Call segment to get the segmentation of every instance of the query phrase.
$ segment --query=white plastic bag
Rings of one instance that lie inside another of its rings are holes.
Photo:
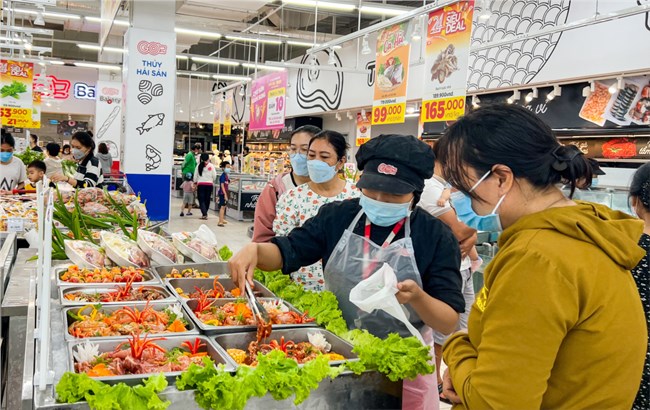
[[[194,235],[208,244],[216,248],[217,248],[218,244],[217,238],[213,231],[208,227],[204,224],[202,224],[197,231],[194,232]]]
[[[354,304],[365,312],[370,313],[376,310],[382,310],[402,322],[414,336],[424,344],[424,341],[419,331],[409,322],[404,308],[398,301],[395,295],[398,291],[397,286],[397,278],[394,271],[388,264],[384,264],[381,268],[368,278],[360,282],[350,291],[349,300]]]

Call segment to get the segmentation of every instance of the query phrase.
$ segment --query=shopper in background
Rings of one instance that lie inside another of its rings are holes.
[[[451,125],[440,140],[438,149],[447,180],[460,191],[478,217],[503,231],[499,240],[499,251],[484,273],[485,285],[477,296],[469,317],[468,332],[454,333],[444,346],[444,360],[448,367],[443,379],[445,397],[468,408],[530,409],[534,408],[565,409],[581,408],[618,409],[630,408],[639,386],[648,340],[646,321],[630,269],[634,268],[645,253],[637,245],[643,225],[627,215],[594,203],[577,203],[570,199],[580,178],[591,175],[578,172],[586,160],[577,147],[560,145],[550,128],[529,110],[516,105],[496,105],[477,109]],[[571,187],[568,199],[556,185],[564,178]]]
[[[309,219],[316,215],[323,204],[359,197],[361,192],[351,183],[347,182],[338,176],[347,159],[347,152],[348,146],[344,136],[334,131],[324,130],[311,139],[308,148],[308,159],[307,163],[310,182],[289,190],[279,198],[276,207],[276,215],[273,227],[276,236],[287,236],[294,228],[302,226]],[[325,289],[325,283],[322,263],[319,261],[311,265],[301,267],[297,271],[290,274],[293,281],[302,285],[305,289],[319,292]]]
[[[197,166],[197,158],[196,158],[199,154],[202,148],[200,143],[195,143],[191,151],[186,154],[182,167],[182,171],[183,175],[190,173],[193,177]]]
[[[30,149],[33,151],[39,152],[43,152],[42,148],[38,145],[38,137],[36,134],[30,133]]]
[[[260,243],[270,241],[275,235],[273,228],[273,224],[276,217],[276,205],[279,198],[287,191],[310,181],[307,165],[307,156],[310,139],[322,130],[316,126],[306,125],[293,130],[290,140],[289,158],[291,163],[292,171],[278,175],[266,185],[259,197],[256,206],[254,220],[253,242]]]
[[[250,149],[247,145],[243,148],[242,167],[242,173],[243,173],[247,174],[252,173],[252,162],[253,158],[250,153]]]
[[[61,148],[59,144],[51,142],[46,145],[46,151],[45,149],[46,156],[44,160],[47,169],[46,174],[50,179],[54,175],[63,173],[62,166],[62,160],[58,157]]]
[[[224,152],[223,161],[227,162],[232,165],[233,162],[232,159],[230,151],[226,149]]]
[[[25,190],[36,190],[36,184],[40,181],[42,181],[47,171],[47,167],[44,161],[34,160],[27,167],[27,177],[30,183],[25,186]],[[50,181],[49,186],[55,188],[57,185]]]
[[[637,285],[645,313],[647,326],[650,328],[650,221],[650,163],[646,163],[637,170],[632,180],[630,187],[630,198],[631,206],[640,219],[644,221],[644,229],[638,244],[645,250],[645,255],[641,261],[632,271],[632,275]],[[643,374],[641,381],[639,390],[632,408],[636,410],[643,410],[650,409],[650,337],[648,343]]]
[[[61,159],[63,160],[74,161],[74,158],[71,152],[71,148],[69,144],[64,144],[62,148]]]
[[[227,205],[228,197],[229,193],[228,188],[230,181],[229,175],[232,169],[230,163],[224,160],[220,165],[222,172],[219,178],[218,202],[219,212],[219,219],[218,226],[224,227],[227,222],[225,219],[226,203]]]
[[[54,182],[67,182],[76,188],[99,187],[103,185],[104,179],[99,160],[94,154],[95,144],[92,137],[86,132],[81,131],[74,134],[71,139],[72,153],[74,160],[78,163],[75,175],[72,177],[67,177],[61,173],[52,175],[51,180]]]
[[[110,175],[112,172],[111,170],[113,162],[113,159],[109,151],[106,143],[102,142],[98,146],[97,150],[98,152],[97,156],[100,162],[103,174],[106,176]]]
[[[191,211],[194,203],[194,199],[195,195],[196,187],[192,180],[192,173],[186,173],[184,176],[184,182],[180,185],[183,192],[183,201],[182,208],[180,214],[181,217],[185,216],[184,211],[186,208],[187,210],[186,216],[191,216],[193,215]]]
[[[4,132],[1,137],[0,142],[0,194],[11,194],[14,189],[23,189],[24,184],[27,179],[25,166],[21,160],[13,155],[15,147],[15,141],[12,135],[8,132]]]
[[[201,219],[207,220],[207,217],[213,189],[213,185],[217,177],[216,168],[210,162],[208,153],[202,153],[200,157],[200,161],[194,173],[194,181],[197,185],[197,194],[199,205],[202,215]]]

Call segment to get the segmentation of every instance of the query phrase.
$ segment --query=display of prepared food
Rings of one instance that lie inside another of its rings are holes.
[[[100,304],[91,304],[78,308],[70,308],[65,312],[68,334],[75,338],[83,338],[127,336],[133,333],[150,334],[177,333],[185,333],[193,329],[192,323],[187,319],[180,304],[176,303],[167,305],[161,304],[149,304],[143,305],[128,305],[104,307]]]
[[[177,232],[172,234],[173,241],[179,251],[196,262],[215,262],[220,260],[216,243],[211,244],[200,238],[195,234],[188,232]]]
[[[153,262],[159,265],[176,264],[174,263],[182,262],[182,258],[173,244],[168,241],[160,235],[146,230],[139,230],[137,237],[137,243],[147,256],[150,257]]]
[[[4,232],[8,231],[8,218],[17,218],[22,219],[23,229],[26,230],[37,227],[38,217],[36,203],[35,199],[24,198],[20,196],[8,195],[0,196],[0,232]]]
[[[110,283],[137,283],[147,281],[151,281],[155,279],[151,272],[147,272],[142,269],[131,267],[94,268],[93,269],[81,268],[76,265],[72,265],[67,268],[59,270],[58,275],[59,280],[70,284],[91,283],[103,284]]]
[[[186,369],[193,363],[199,366],[204,366],[203,357],[208,356],[217,364],[222,364],[226,365],[225,371],[229,371],[233,369],[207,338],[199,336],[195,337],[149,337],[145,335],[134,334],[128,338],[120,340],[107,340],[94,342],[86,341],[70,345],[71,368],[77,373],[85,373],[91,377],[108,381],[112,379],[118,381],[132,379],[152,374],[163,373],[170,377],[175,376]]]
[[[170,279],[165,279],[165,281],[172,290],[180,297],[184,299],[198,299],[204,296],[215,299],[224,298],[236,298],[241,296],[241,292],[234,283],[231,278],[222,278],[216,277],[213,279],[207,279],[203,278],[197,279],[188,278]],[[254,294],[258,297],[275,297],[273,293],[258,282],[254,281]]]
[[[157,301],[176,300],[167,290],[162,287],[154,286],[133,286],[132,283],[128,283],[123,286],[116,285],[114,288],[94,288],[82,287],[60,288],[62,305],[81,305],[91,303],[114,304],[120,304],[126,302],[137,302],[144,303],[148,301]]]
[[[146,268],[150,266],[150,262],[147,256],[138,246],[136,242],[122,235],[107,231],[102,231],[100,234],[102,245],[106,251],[108,257],[119,265],[134,265],[141,268]]]
[[[604,117],[607,106],[612,96],[609,92],[608,86],[597,81],[594,83],[595,89],[586,99],[580,111],[579,116],[584,119],[600,126],[603,126],[606,121]]]
[[[181,270],[175,269],[164,277],[169,278],[209,278],[210,274],[207,272],[202,272],[196,269],[190,268],[186,268]]]
[[[66,256],[76,265],[82,268],[103,268],[107,263],[107,262],[104,250],[91,242],[78,240],[65,240],[64,243]]]
[[[196,263],[189,262],[191,263],[160,265],[153,268],[161,278],[172,278],[172,275],[177,275],[187,269],[191,269],[194,275],[198,272],[199,277],[204,275],[202,273],[207,273],[209,277],[219,276],[221,278],[229,276],[230,271],[229,271],[227,262],[220,262]],[[189,274],[189,271],[184,274]]]

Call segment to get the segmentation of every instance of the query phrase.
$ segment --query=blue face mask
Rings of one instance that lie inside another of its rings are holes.
[[[12,159],[13,155],[13,152],[1,152],[0,155],[0,162],[8,162]]]
[[[503,230],[499,216],[496,212],[505,198],[505,194],[500,198],[492,212],[486,216],[479,215],[473,210],[472,205],[471,197],[465,193],[459,192],[454,192],[450,199],[459,219],[464,223],[470,227],[480,231],[499,232]],[[491,171],[489,171],[470,189],[469,193],[473,191],[490,175]]]
[[[401,220],[409,216],[410,212],[411,202],[403,203],[387,203],[378,201],[361,194],[360,199],[360,204],[365,214],[372,224],[385,227],[394,225]]]
[[[307,164],[307,156],[304,154],[296,153],[290,155],[290,160],[293,171],[296,175],[301,176],[308,176],[309,174]]]
[[[316,183],[324,183],[329,181],[333,179],[336,175],[336,166],[331,166],[325,162],[318,160],[308,160],[307,163],[308,173],[311,180]]]
[[[224,173],[229,174],[231,173],[231,168],[225,168],[224,171]]]

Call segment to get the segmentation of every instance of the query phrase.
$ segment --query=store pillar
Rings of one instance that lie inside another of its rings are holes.
[[[126,50],[123,69],[123,94],[124,99],[123,112],[124,117],[121,142],[121,159],[122,169],[135,193],[139,193],[147,206],[150,220],[168,220],[170,213],[171,178],[173,160],[174,118],[176,76],[176,38],[174,30],[175,16],[175,2],[165,1],[132,1],[130,13],[132,26],[125,35],[125,46]]]

